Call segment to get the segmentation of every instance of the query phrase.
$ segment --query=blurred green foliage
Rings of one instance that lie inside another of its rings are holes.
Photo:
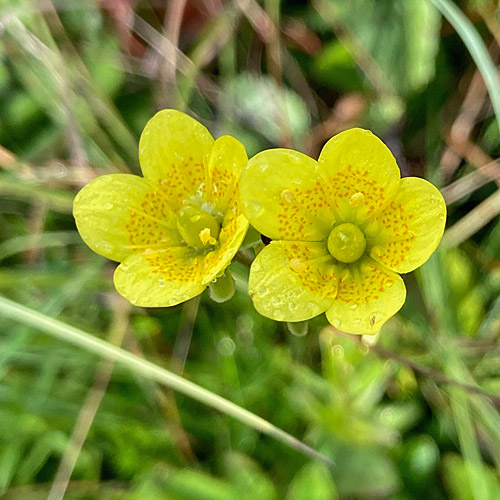
[[[1,0],[0,13],[0,294],[109,340],[117,317],[129,316],[122,346],[167,368],[175,365],[172,358],[186,338],[186,306],[155,310],[129,308],[117,300],[112,285],[113,264],[92,253],[79,238],[70,212],[74,192],[93,176],[117,171],[138,173],[137,142],[142,127],[158,107],[171,106],[197,114],[217,136],[231,132],[244,142],[250,155],[268,147],[293,146],[314,156],[324,141],[340,129],[355,125],[373,128],[393,150],[405,175],[422,175],[446,185],[477,169],[472,156],[464,156],[449,171],[442,166],[451,126],[460,115],[475,68],[460,39],[429,2],[417,0],[339,0],[236,2],[188,2],[180,30],[176,85],[162,77],[172,57],[162,33],[166,10],[152,2],[128,2]],[[65,497],[69,500],[223,500],[227,499],[292,500],[418,500],[494,500],[500,498],[500,401],[471,391],[471,387],[500,397],[500,253],[499,221],[482,224],[460,248],[444,247],[416,274],[405,277],[409,295],[402,312],[387,325],[377,339],[358,339],[331,329],[322,317],[310,322],[307,333],[259,317],[246,293],[247,267],[233,263],[237,292],[229,302],[219,305],[202,295],[183,375],[259,415],[331,457],[338,464],[332,471],[224,416],[116,367],[78,458]],[[45,500],[81,411],[88,407],[88,390],[95,390],[99,359],[0,317],[0,497],[9,500]],[[499,156],[498,128],[484,94],[476,99],[469,139],[490,159]],[[498,60],[499,14],[493,1],[459,2]],[[487,181],[449,206],[449,225],[458,222],[498,188]]]

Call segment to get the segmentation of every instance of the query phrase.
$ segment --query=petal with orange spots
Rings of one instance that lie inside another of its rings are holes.
[[[210,133],[203,125],[187,115],[176,110],[167,109],[159,112],[148,122],[141,136],[139,146],[139,159],[144,176],[163,191],[172,208],[176,211],[185,199],[200,193],[203,189],[206,182],[206,173],[204,165],[204,159],[210,152],[214,141]]]
[[[126,174],[111,174],[98,177],[85,186],[74,199],[73,212],[79,232],[88,246],[97,253],[113,260],[120,261],[135,252],[141,252],[148,248],[154,248],[176,245],[181,241],[172,212],[163,195],[153,189],[149,181],[138,176]]]
[[[219,237],[219,246],[204,257],[204,266],[205,280],[207,283],[220,275],[231,262],[233,258],[238,251],[245,237],[249,225],[247,220],[243,214],[236,216],[229,211],[224,220]]]
[[[425,263],[437,247],[443,235],[446,218],[446,204],[439,190],[429,182],[423,179],[412,177],[401,179],[401,186],[398,195],[372,223],[367,227],[367,231],[375,231],[375,235],[369,238],[369,243],[372,248],[370,254],[373,258],[388,268],[400,273],[408,273]]]
[[[234,212],[238,212],[239,202],[238,189],[238,185],[240,174],[247,163],[248,159],[244,146],[237,140],[230,136],[222,136],[215,141],[210,154],[205,163],[208,174],[208,179],[209,185],[205,192],[205,198],[214,204],[217,210],[224,213],[229,209]]]
[[[404,304],[406,293],[404,282],[399,275],[384,268],[369,258],[366,258],[358,264],[347,265],[339,278],[338,292],[333,304],[326,312],[327,318],[332,325],[342,331],[354,334],[376,334],[385,322],[395,314]]]
[[[300,152],[284,149],[275,149],[262,152],[251,158],[240,177],[240,198],[243,210],[252,225],[259,231],[272,239],[283,240],[320,241],[327,237],[334,221],[329,201],[323,190],[323,183],[319,175],[318,165],[316,161]]]
[[[325,189],[333,201],[335,210],[340,220],[359,224],[384,207],[396,196],[399,186],[400,172],[395,159],[390,151],[383,142],[368,130],[353,128],[337,134],[326,143],[320,155],[318,162],[324,179]]]
[[[326,243],[321,242],[299,242],[273,241],[260,252],[251,266],[249,282],[249,293],[258,312],[265,316],[278,321],[287,321],[292,322],[306,320],[323,313],[333,302],[337,292],[336,266],[326,247]]]
[[[185,301],[203,292],[206,287],[203,270],[203,258],[192,250],[185,246],[180,246],[154,251],[147,251],[127,257],[117,268],[114,275],[114,281],[117,291],[134,305],[145,307],[159,307],[172,306]]]

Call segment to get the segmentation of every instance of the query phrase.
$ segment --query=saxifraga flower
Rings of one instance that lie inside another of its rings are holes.
[[[261,314],[275,320],[292,322],[310,319],[324,312],[332,325],[348,333],[371,334],[378,332],[383,324],[402,307],[406,296],[405,284],[398,273],[407,273],[422,265],[435,250],[443,234],[446,214],[445,202],[438,189],[424,179],[413,177],[401,178],[395,159],[383,142],[366,129],[350,129],[335,136],[326,143],[317,161],[297,151],[282,149],[267,150],[258,154],[249,161],[240,178],[240,196],[243,210],[252,225],[273,241],[258,254],[250,270],[249,291],[256,308]]]
[[[164,110],[157,113],[147,124],[140,138],[139,156],[143,177],[126,174],[109,174],[94,179],[77,194],[74,203],[74,215],[80,234],[89,247],[99,254],[121,263],[115,271],[114,280],[117,291],[135,305],[153,307],[172,306],[198,295],[214,280],[222,275],[241,245],[249,224],[239,208],[238,183],[240,172],[247,162],[247,156],[243,145],[228,135],[215,140],[204,126],[189,116],[176,110]]]

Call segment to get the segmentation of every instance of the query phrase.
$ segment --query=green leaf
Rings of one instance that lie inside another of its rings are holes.
[[[333,26],[336,32],[346,32],[342,39],[361,69],[377,88],[383,89],[383,93],[405,95],[420,90],[433,78],[435,69],[435,59],[439,44],[440,18],[439,12],[430,2],[418,0],[401,0],[396,2],[392,0],[353,0],[346,2],[339,0],[317,0],[316,7],[323,18]],[[383,27],[383,36],[380,35],[381,27]]]
[[[324,464],[317,462],[311,462],[302,468],[294,477],[287,493],[286,500],[333,500],[338,497],[337,491],[329,470]]]
[[[273,484],[270,480],[262,471],[256,463],[244,455],[232,452],[226,456],[225,460],[228,478],[238,493],[238,500],[276,500],[276,493]]]
[[[174,472],[167,477],[164,490],[168,494],[172,495],[172,500],[234,500],[236,493],[230,486],[219,480],[201,472],[186,469]]]
[[[498,478],[494,472],[485,466],[479,466],[471,464],[466,464],[459,455],[450,453],[444,457],[442,464],[444,482],[449,494],[450,500],[474,500],[473,489],[469,478],[472,477],[486,486],[485,496],[480,500],[495,500],[500,498],[500,487]]]
[[[345,92],[361,90],[363,87],[363,80],[362,75],[356,63],[348,49],[341,43],[338,40],[325,44],[321,52],[313,59],[312,70],[312,74],[316,81],[323,85]]]
[[[234,122],[243,128],[251,129],[272,144],[277,145],[291,138],[294,144],[298,145],[308,131],[310,123],[310,116],[307,106],[300,96],[290,89],[280,86],[271,78],[264,76],[256,77],[248,73],[242,73],[233,79],[227,82],[223,93],[224,99],[221,104],[225,119],[229,122]]]

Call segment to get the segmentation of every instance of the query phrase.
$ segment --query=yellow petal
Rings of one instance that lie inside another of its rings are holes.
[[[113,260],[120,261],[135,252],[141,252],[146,248],[156,248],[180,244],[180,237],[175,227],[175,219],[164,197],[154,189],[148,181],[138,176],[126,174],[110,174],[96,178],[83,188],[75,197],[73,211],[78,229],[84,241],[97,253]]]
[[[219,246],[214,250],[206,255],[204,259],[204,269],[206,282],[208,283],[222,273],[231,262],[234,256],[239,249],[245,237],[248,227],[248,222],[243,214],[237,215],[230,213],[225,217],[219,237]]]
[[[332,303],[337,291],[336,267],[332,258],[329,254],[325,243],[273,241],[260,252],[251,266],[249,282],[249,292],[256,308],[259,313],[274,320],[294,322],[310,319],[324,312]]]
[[[159,112],[148,122],[140,138],[139,155],[141,166],[144,176],[154,184],[162,189],[173,209],[177,210],[183,200],[200,192],[207,181],[204,163],[205,156],[210,153],[214,140],[206,128],[194,119],[183,113],[175,110],[167,109]]]
[[[381,209],[395,197],[399,187],[400,173],[396,162],[392,154],[385,144],[368,130],[353,128],[340,133],[335,136],[327,142],[322,151],[318,160],[325,182],[325,189],[333,201],[336,214],[341,221],[362,223],[368,217]]]
[[[206,162],[206,168],[208,172],[209,185],[205,195],[207,200],[213,202],[216,208],[224,214],[228,209],[234,212],[239,212],[239,207],[238,184],[241,171],[246,166],[248,159],[244,146],[237,140],[230,136],[224,136],[217,139],[214,143],[209,156]]]
[[[406,293],[404,282],[399,275],[384,268],[369,258],[365,258],[359,265],[352,264],[346,267],[345,271],[340,277],[337,295],[332,305],[326,312],[329,322],[338,329],[353,334],[376,334],[385,322],[395,314],[404,304]]]
[[[367,231],[374,230],[377,234],[370,239],[371,251],[371,256],[386,267],[400,273],[407,273],[422,265],[436,249],[443,235],[446,218],[446,204],[439,190],[426,180],[413,177],[401,179],[401,186],[398,195],[372,223],[367,227]]]
[[[114,275],[114,281],[117,291],[134,305],[145,307],[159,307],[172,306],[185,301],[203,292],[207,284],[204,279],[202,258],[196,256],[193,250],[183,246],[156,251],[148,251],[141,254],[132,255],[125,259],[117,268]]]
[[[317,162],[309,157],[296,151],[284,149],[274,149],[259,153],[249,161],[240,178],[240,198],[243,210],[252,225],[259,231],[272,239],[285,240],[319,241],[327,237],[333,223],[333,217],[328,200],[323,191],[323,184],[319,176]]]

